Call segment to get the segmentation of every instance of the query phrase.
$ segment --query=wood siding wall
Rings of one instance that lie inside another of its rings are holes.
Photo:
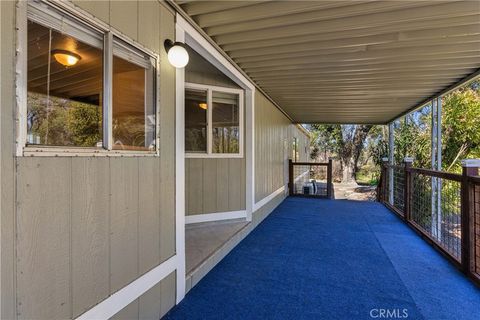
[[[186,159],[186,177],[186,215],[190,215],[232,211],[245,210],[245,159],[206,159]]]
[[[174,39],[174,15],[157,1],[77,1],[77,5],[134,40],[161,55],[159,111],[161,157],[80,157],[14,157],[15,73],[15,1],[1,1],[1,7],[1,71],[1,176],[2,190],[1,207],[2,319],[39,319],[74,318],[175,254],[175,204],[174,200],[175,144],[174,138],[175,110],[175,71],[168,63],[162,44],[166,38]],[[140,318],[159,318],[175,304],[175,274],[172,274],[120,312],[117,317]]]
[[[255,135],[254,139],[255,143],[255,201],[257,202],[261,200],[288,183],[288,159],[291,158],[292,152],[293,138],[297,136],[299,144],[299,161],[307,161],[309,150],[305,150],[304,146],[309,146],[309,138],[283,114],[262,94],[256,91],[255,98]]]
[[[220,159],[210,158],[205,158],[199,159],[189,158],[185,159],[185,180],[186,215],[191,215],[233,211],[245,210],[245,172],[246,164],[245,157],[241,158]],[[212,70],[214,66],[208,65],[203,72],[197,71],[190,71],[187,65],[185,76],[186,82],[226,87],[239,89],[240,87],[224,75]]]

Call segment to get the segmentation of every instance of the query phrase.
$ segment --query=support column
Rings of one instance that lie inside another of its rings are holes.
[[[389,171],[387,166],[389,163],[389,158],[387,157],[383,157],[382,160],[382,165],[381,169],[382,173],[381,178],[381,185],[382,187],[380,191],[381,193],[379,199],[383,202],[387,202],[389,197],[389,189],[388,185],[389,181],[388,174]]]
[[[389,164],[392,165],[394,164],[394,124],[392,121],[389,125],[389,150],[388,154]],[[388,197],[390,205],[394,206],[393,205],[394,201],[394,191],[393,193],[394,184],[393,169],[389,167],[388,174],[388,179],[389,189],[388,187],[389,192]]]

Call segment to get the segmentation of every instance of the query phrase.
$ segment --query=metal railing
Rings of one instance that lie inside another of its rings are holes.
[[[405,195],[404,191],[405,185],[405,169],[401,166],[391,166],[391,172],[393,175],[393,206],[398,210],[401,215],[404,211]]]
[[[426,169],[413,168],[410,162],[405,162],[403,166],[395,166],[384,162],[378,191],[378,200],[383,203],[402,218],[405,222],[445,255],[466,274],[480,284],[480,177],[478,177],[478,167],[465,167],[461,175]]]
[[[470,228],[469,232],[472,240],[469,248],[471,259],[471,265],[470,267],[474,276],[478,279],[480,279],[480,177],[472,177],[469,179],[470,189],[470,195],[469,193],[468,198],[470,205],[471,210],[470,213]]]
[[[332,169],[332,160],[326,163],[300,162],[294,162],[289,159],[289,195],[292,196],[318,197],[329,198],[333,198]]]

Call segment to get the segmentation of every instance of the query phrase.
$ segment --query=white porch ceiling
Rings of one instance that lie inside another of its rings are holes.
[[[480,69],[480,1],[444,1],[436,0],[420,1],[406,0],[372,1],[175,1],[250,77],[262,89],[297,123],[384,123],[413,108],[423,101]]]

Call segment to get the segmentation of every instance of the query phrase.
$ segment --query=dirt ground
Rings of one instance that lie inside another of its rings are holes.
[[[365,201],[376,201],[376,186],[363,186],[355,184],[349,184],[347,185],[339,183],[334,183],[334,199],[343,199]]]

